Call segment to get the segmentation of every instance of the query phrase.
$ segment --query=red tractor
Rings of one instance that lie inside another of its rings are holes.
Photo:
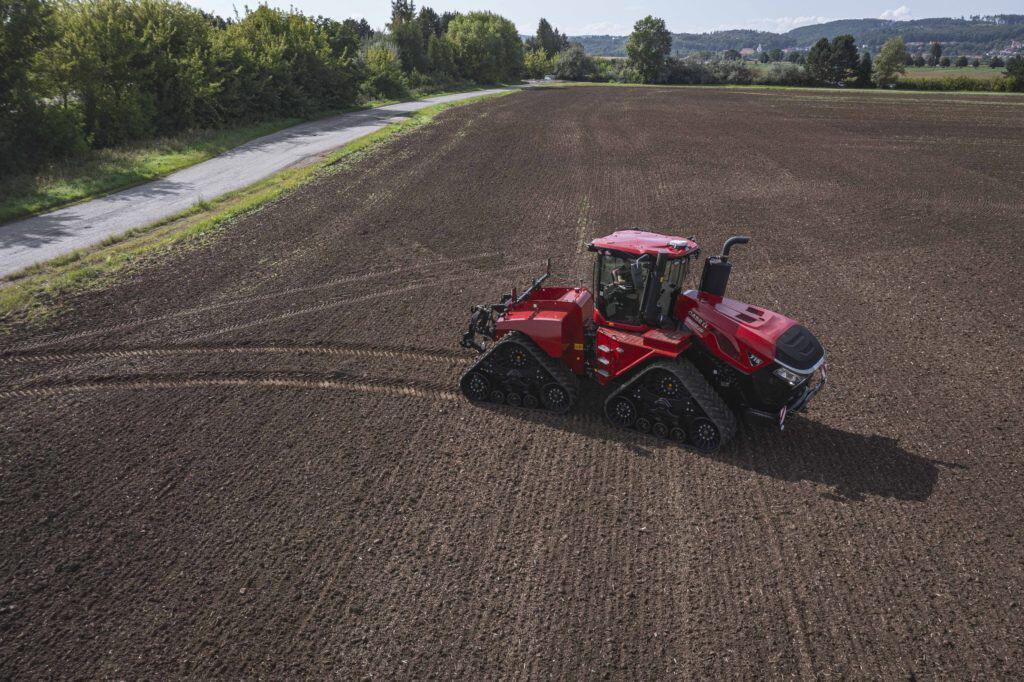
[[[682,290],[691,262],[700,255],[694,240],[635,230],[624,230],[593,241],[587,247],[596,254],[595,295],[585,287],[541,287],[550,274],[550,268],[523,293],[509,292],[496,304],[475,306],[461,346],[477,350],[482,356],[461,376],[460,388],[472,402],[487,401],[563,413],[572,407],[578,396],[578,377],[589,376],[610,389],[604,405],[606,416],[614,425],[677,440],[701,452],[714,452],[735,435],[738,415],[765,418],[783,428],[786,414],[802,411],[826,383],[824,348],[810,331],[784,315],[724,297],[731,269],[728,253],[734,245],[748,243],[749,237],[734,236],[726,240],[720,255],[706,258],[698,290]]]

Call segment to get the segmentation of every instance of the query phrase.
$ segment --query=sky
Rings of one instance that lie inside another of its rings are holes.
[[[432,0],[426,4],[440,13],[446,11],[490,10],[512,19],[521,34],[534,34],[539,18],[545,17],[558,29],[570,35],[595,34],[627,35],[636,20],[648,14],[663,18],[671,32],[702,32],[735,28],[746,28],[778,32],[784,32],[796,27],[845,18],[879,18],[902,20],[935,17],[982,15],[1024,12],[1021,0],[982,0],[982,4],[972,4],[972,0],[931,0],[927,2],[876,0],[854,3],[831,0],[778,0],[772,3],[749,1],[684,3],[677,0],[651,0],[644,2],[597,0],[573,0],[557,3],[540,0],[525,0],[513,3],[504,3],[491,0]],[[383,27],[390,14],[390,0],[356,0],[348,2],[333,0],[266,0],[267,4],[285,9],[293,7],[308,15],[322,15],[341,20],[349,17],[364,18],[374,27]],[[185,0],[190,4],[226,17],[234,15],[234,7],[242,11],[246,0]],[[252,7],[261,0],[249,0]]]

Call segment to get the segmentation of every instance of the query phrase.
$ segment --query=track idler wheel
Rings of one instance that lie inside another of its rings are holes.
[[[553,412],[560,413],[566,412],[571,406],[570,398],[568,393],[562,386],[555,382],[551,382],[544,386],[541,391],[541,401],[545,408]]]
[[[623,428],[628,428],[634,425],[638,416],[638,412],[636,407],[632,400],[624,396],[619,396],[609,402],[606,408],[606,414],[610,421],[616,426]]]
[[[490,382],[486,376],[481,372],[475,371],[467,375],[461,383],[463,392],[469,400],[476,402],[482,402],[487,400],[490,395]]]
[[[718,428],[710,419],[704,418],[699,418],[693,421],[691,429],[691,441],[694,448],[698,451],[705,454],[717,451],[721,444],[722,440],[721,434]]]

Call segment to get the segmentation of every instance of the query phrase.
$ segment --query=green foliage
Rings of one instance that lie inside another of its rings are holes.
[[[873,66],[871,54],[868,52],[863,52],[857,65],[855,78],[853,83],[854,87],[863,88],[869,88],[874,86],[872,79]]]
[[[664,20],[649,15],[635,23],[633,31],[630,36],[626,48],[630,65],[637,70],[643,82],[648,83],[658,82],[663,76],[667,66],[672,43],[672,38],[666,27]]]
[[[833,38],[828,63],[830,73],[828,82],[836,84],[846,82],[856,76],[859,59],[853,35],[845,34]]]
[[[1001,68],[1005,66],[1004,61],[1000,57],[996,56],[991,59],[990,64],[990,68]]]
[[[39,168],[53,159],[73,156],[91,147],[97,149],[198,128],[209,128],[283,117],[305,117],[317,112],[351,106],[361,97],[402,97],[411,85],[428,89],[464,78],[484,82],[515,80],[523,68],[522,45],[511,22],[490,13],[440,15],[426,6],[417,12],[412,0],[394,0],[389,35],[375,34],[366,21],[309,18],[296,11],[281,11],[262,4],[227,22],[176,0],[0,0],[0,171],[6,174]],[[562,44],[566,38],[554,30],[551,37]]]
[[[773,48],[767,52],[768,59],[772,62],[779,62],[783,60],[783,53],[781,49],[777,48]]]
[[[1017,57],[1007,60],[1005,73],[1007,84],[1007,89],[1018,92],[1024,92],[1024,57]]]
[[[527,77],[535,79],[542,78],[553,70],[554,60],[548,57],[547,53],[542,46],[526,51],[524,55],[524,72]]]
[[[435,35],[431,35],[429,39],[428,46],[427,55],[430,68],[430,72],[436,76],[451,77],[455,75],[456,71],[456,67],[453,49],[451,44],[443,34],[441,36]]]
[[[365,79],[362,84],[363,95],[369,98],[397,99],[408,94],[408,83],[402,69],[402,64],[395,50],[382,41],[369,47],[364,55],[365,73]]]
[[[965,55],[961,55],[956,58],[955,65],[960,68],[968,66],[968,59]]]
[[[951,61],[948,56],[944,56],[939,60],[939,65],[944,68],[947,68],[951,66]]]
[[[895,37],[886,42],[874,63],[872,77],[875,83],[881,87],[888,86],[896,82],[898,75],[905,73],[907,52],[902,37]]]
[[[943,91],[1005,92],[1011,91],[1012,86],[1008,79],[1001,76],[996,78],[980,78],[968,76],[949,76],[940,78],[901,78],[895,83],[898,89],[914,90]]]
[[[942,56],[942,45],[938,42],[932,42],[929,49],[929,58],[928,60],[930,65],[934,65],[938,64]]]
[[[555,77],[563,80],[582,81],[589,81],[597,79],[598,67],[594,59],[586,54],[580,45],[572,45],[558,54],[555,60],[554,71]]]
[[[831,82],[833,71],[831,65],[831,44],[827,38],[820,38],[810,49],[807,56],[807,71],[809,76],[812,81],[819,84],[823,84]]]
[[[523,68],[523,47],[514,24],[507,19],[491,12],[473,12],[457,16],[449,23],[447,36],[452,46],[456,64],[462,77],[482,83],[508,82],[518,78]]]
[[[567,36],[552,28],[551,24],[546,19],[540,18],[535,36],[527,39],[527,47],[534,50],[539,48],[544,50],[546,54],[552,57],[565,49],[569,47],[569,41]]]
[[[50,64],[38,56],[51,48],[57,38],[52,8],[40,0],[0,0],[0,173],[7,174],[34,165],[37,160],[66,152],[75,153],[85,148],[85,141],[81,131],[80,109],[68,105],[68,97],[57,98],[47,82]]]

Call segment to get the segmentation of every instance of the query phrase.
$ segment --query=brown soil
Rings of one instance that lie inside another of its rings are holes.
[[[208,246],[144,270],[111,290],[82,297],[46,329],[15,329],[0,357],[0,671],[3,677],[712,677],[1015,677],[1024,670],[1024,470],[1021,465],[1024,110],[1022,99],[687,89],[576,88],[532,91],[452,111],[386,149],[244,220]],[[747,428],[723,453],[709,458],[605,425],[593,387],[568,418],[469,405],[455,394],[457,376],[470,358],[455,349],[470,307],[539,272],[547,255],[563,283],[590,278],[584,241],[628,225],[696,236],[709,253],[733,232],[754,237],[737,251],[730,294],[799,318],[822,339],[830,355],[830,386],[783,434]]]

